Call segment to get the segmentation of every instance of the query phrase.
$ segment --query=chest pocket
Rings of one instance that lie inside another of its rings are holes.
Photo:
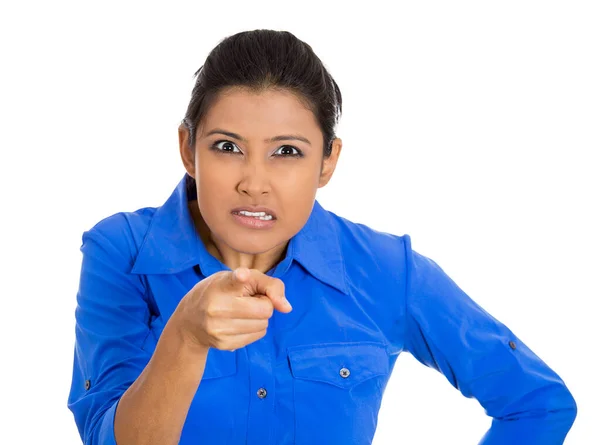
[[[288,349],[288,360],[293,378],[295,419],[295,444],[300,445],[321,443],[334,444],[341,443],[370,444],[375,433],[377,418],[385,386],[390,376],[390,361],[385,344],[369,342],[354,342],[296,346]]]

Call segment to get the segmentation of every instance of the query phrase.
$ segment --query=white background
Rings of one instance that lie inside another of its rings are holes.
[[[79,276],[81,234],[103,218],[117,212],[162,205],[184,173],[178,152],[177,127],[189,101],[194,73],[220,39],[239,31],[260,28],[287,29],[312,45],[342,89],[344,111],[338,133],[345,143],[337,173],[318,199],[327,209],[377,229],[412,236],[414,249],[434,259],[475,300],[506,324],[563,378],[579,403],[579,416],[565,443],[571,445],[599,443],[598,326],[599,262],[600,34],[598,2],[464,1],[384,3],[316,2],[81,2],[39,1],[0,6],[1,238],[1,399],[0,444],[80,443],[73,419],[66,405],[72,370],[75,300]],[[491,423],[479,403],[463,397],[442,376],[403,353],[384,397],[375,444],[476,444]]]

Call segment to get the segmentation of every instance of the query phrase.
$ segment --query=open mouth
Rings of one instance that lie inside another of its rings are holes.
[[[253,218],[265,221],[269,221],[275,219],[274,216],[268,213],[264,212],[253,212],[241,210],[239,211],[233,211],[232,213],[235,215],[239,215]]]

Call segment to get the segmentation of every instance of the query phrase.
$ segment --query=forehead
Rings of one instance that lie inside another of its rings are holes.
[[[320,129],[314,114],[298,96],[291,91],[276,89],[267,89],[260,91],[255,91],[244,88],[230,88],[219,93],[205,114],[202,127],[206,132],[215,127],[225,127],[229,130],[237,132],[266,133],[285,131],[303,131],[309,138],[311,133],[317,133],[316,137],[320,136]]]

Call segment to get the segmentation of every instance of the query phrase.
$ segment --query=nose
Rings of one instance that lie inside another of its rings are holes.
[[[251,197],[258,197],[269,194],[271,190],[269,173],[265,165],[259,162],[254,162],[252,163],[247,163],[244,167],[241,181],[239,183],[237,188],[239,193],[247,195]]]

